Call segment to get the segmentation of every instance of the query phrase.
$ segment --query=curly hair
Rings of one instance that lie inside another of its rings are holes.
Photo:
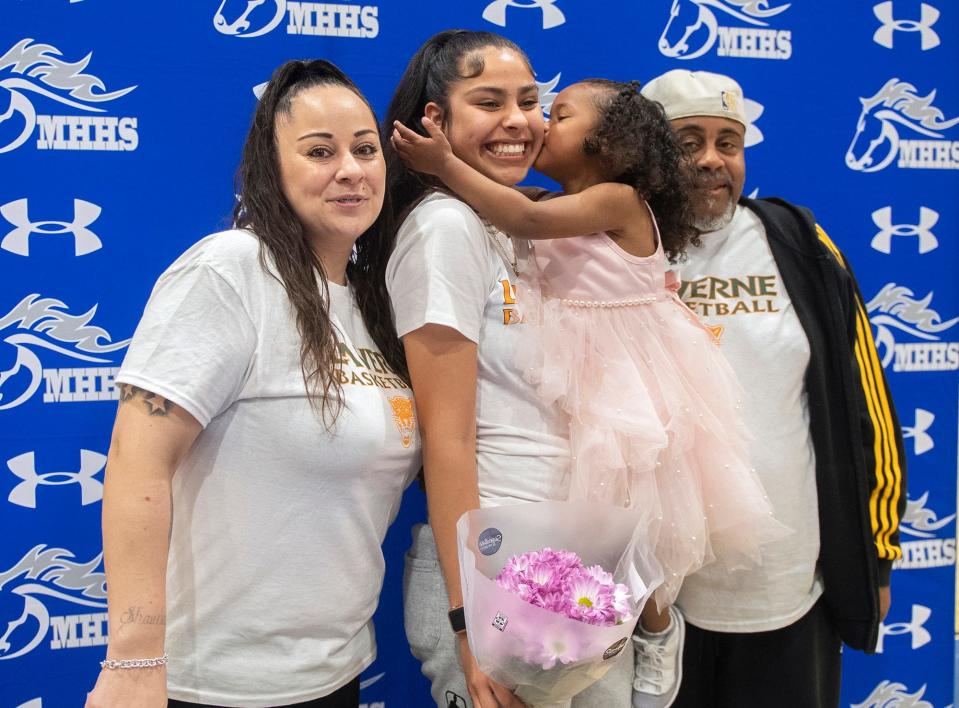
[[[639,82],[622,83],[605,79],[587,79],[579,83],[597,88],[595,102],[599,115],[595,129],[584,141],[584,153],[598,157],[609,180],[629,185],[650,205],[659,226],[664,251],[671,262],[683,260],[687,245],[700,246],[699,231],[695,228],[690,191],[692,187],[687,155],[680,146],[662,107],[639,93]]]

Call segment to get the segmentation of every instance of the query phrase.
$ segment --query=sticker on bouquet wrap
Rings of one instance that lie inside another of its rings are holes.
[[[496,629],[502,632],[506,629],[508,622],[508,618],[505,614],[501,612],[497,612],[492,621],[492,626]]]
[[[603,661],[608,660],[620,654],[628,641],[628,637],[623,637],[608,648],[603,655]]]
[[[492,527],[482,531],[479,535],[477,544],[480,552],[486,556],[491,556],[497,553],[502,545],[503,535],[498,529]]]

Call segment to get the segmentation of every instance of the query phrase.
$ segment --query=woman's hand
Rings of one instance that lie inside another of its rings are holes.
[[[525,708],[526,704],[519,700],[510,690],[495,682],[481,671],[469,648],[468,641],[465,634],[458,634],[460,658],[466,680],[466,685],[475,708]]]
[[[88,696],[84,708],[166,708],[167,704],[166,669],[162,667],[127,669],[102,669],[93,691]]]
[[[429,137],[421,136],[398,121],[394,121],[394,131],[391,137],[391,143],[396,151],[409,167],[418,172],[435,175],[442,179],[450,161],[455,158],[451,147],[446,137],[437,125],[427,117],[422,117],[422,123]]]

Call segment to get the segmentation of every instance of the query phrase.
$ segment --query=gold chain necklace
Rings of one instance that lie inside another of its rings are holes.
[[[481,217],[483,223],[487,233],[494,247],[510,267],[515,276],[519,277],[519,270],[515,248],[515,244],[510,237],[506,235],[487,220]]]

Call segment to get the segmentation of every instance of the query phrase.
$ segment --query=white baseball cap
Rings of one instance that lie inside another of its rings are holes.
[[[745,111],[743,92],[739,84],[729,76],[703,71],[691,71],[677,68],[661,75],[647,83],[641,90],[642,95],[661,104],[669,120],[694,116],[706,116],[726,118],[748,126]]]

